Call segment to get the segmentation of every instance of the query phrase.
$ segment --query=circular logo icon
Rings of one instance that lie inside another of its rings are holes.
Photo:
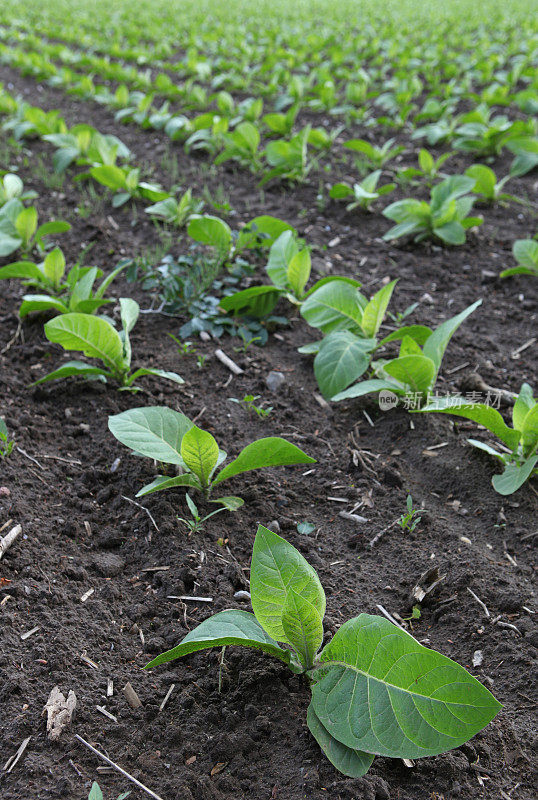
[[[395,407],[398,403],[398,399],[397,395],[393,392],[389,390],[381,390],[379,393],[379,406],[382,411],[388,411]]]

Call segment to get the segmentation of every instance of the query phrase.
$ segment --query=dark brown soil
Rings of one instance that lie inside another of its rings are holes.
[[[146,378],[145,393],[133,396],[100,386],[72,381],[30,389],[28,384],[63,361],[63,352],[45,341],[41,318],[26,321],[17,337],[17,308],[23,289],[15,282],[0,285],[0,410],[19,447],[0,467],[0,523],[22,523],[24,534],[0,562],[0,627],[0,765],[31,735],[25,755],[11,773],[0,775],[1,800],[86,798],[92,780],[97,779],[109,799],[132,787],[121,776],[96,774],[100,762],[73,737],[77,732],[166,800],[382,800],[535,799],[535,696],[538,637],[533,567],[538,499],[530,484],[508,499],[496,495],[489,482],[496,465],[465,443],[470,429],[447,418],[411,416],[402,411],[382,412],[372,400],[320,407],[311,363],[295,352],[313,333],[298,319],[263,348],[236,354],[229,338],[220,344],[246,371],[228,384],[230,374],[214,357],[215,343],[195,343],[208,360],[200,370],[194,357],[180,357],[168,336],[184,321],[144,314],[133,334],[134,362],[179,371],[186,380],[184,388]],[[457,660],[488,685],[505,707],[494,721],[466,746],[407,768],[401,761],[377,758],[368,776],[355,780],[341,777],[324,757],[306,728],[307,685],[271,658],[241,649],[227,649],[219,694],[219,651],[198,654],[147,673],[141,669],[151,656],[175,644],[207,615],[227,607],[250,608],[233,594],[246,588],[255,525],[274,521],[319,572],[328,600],[327,633],[360,612],[378,613],[377,604],[406,618],[411,614],[410,592],[422,572],[436,564],[446,577],[411,629],[419,640]],[[420,299],[413,321],[436,324],[482,296],[484,305],[460,328],[447,352],[442,390],[460,387],[470,372],[478,371],[488,384],[516,391],[524,380],[538,387],[536,345],[511,355],[537,332],[538,294],[530,277],[501,281],[494,276],[509,263],[512,240],[532,235],[536,224],[530,210],[521,206],[484,208],[485,224],[460,248],[387,244],[380,239],[389,225],[379,214],[349,215],[333,202],[320,211],[316,205],[317,179],[290,192],[274,186],[261,198],[250,175],[230,168],[201,173],[201,162],[176,149],[180,170],[195,193],[224,184],[236,213],[231,225],[270,212],[288,221],[319,248],[314,255],[315,269],[359,276],[371,294],[386,276],[401,278],[394,300],[398,311]],[[154,519],[128,501],[153,474],[151,462],[131,456],[107,431],[107,415],[142,404],[168,405],[198,419],[232,455],[255,438],[276,433],[288,437],[318,460],[312,471],[295,467],[249,474],[229,485],[247,501],[237,514],[220,514],[190,538],[175,519],[186,512],[182,491],[154,495],[144,502]],[[107,201],[83,220],[75,212],[81,189],[68,178],[55,194],[31,172],[37,153],[49,159],[50,149],[33,142],[23,145],[32,155],[13,155],[27,186],[38,190],[40,219],[69,218],[74,228],[60,243],[73,263],[83,242],[94,243],[87,260],[111,268],[122,255],[135,255],[156,244],[155,228],[140,208],[133,228],[131,208],[113,211]],[[118,125],[104,108],[71,100],[3,68],[0,78],[42,108],[61,108],[68,122],[91,122],[102,131],[117,133],[141,159],[155,163],[155,178],[168,183],[159,159],[169,142],[155,133]],[[53,686],[77,693],[76,721],[57,743],[48,742],[41,711]],[[426,509],[414,534],[390,528],[373,549],[367,543],[403,513],[407,492]],[[259,393],[275,410],[266,420],[258,420],[228,398]],[[287,383],[273,396],[264,383],[269,370],[282,370]],[[144,705],[133,712],[120,690],[130,680]],[[367,523],[359,525],[338,516],[361,501]],[[138,288],[120,281],[116,294],[131,294],[146,308],[150,300]],[[514,182],[513,193],[532,195],[535,175]],[[317,525],[311,536],[297,534],[296,523],[307,520]],[[211,603],[173,601],[179,594],[214,598]],[[461,172],[470,162],[458,156],[450,168]],[[176,686],[163,712],[158,709],[172,682]],[[491,612],[488,618],[467,589],[481,598]],[[481,667],[471,666],[476,649],[484,653]],[[493,167],[504,175],[509,161],[500,159]],[[107,678],[114,679],[114,696],[106,697]],[[95,707],[104,706],[118,721],[107,719]],[[365,455],[365,467],[352,453],[359,448]],[[23,641],[20,636],[38,625],[38,631]],[[83,604],[80,599],[91,587],[95,591]],[[133,786],[132,798],[147,797]]]

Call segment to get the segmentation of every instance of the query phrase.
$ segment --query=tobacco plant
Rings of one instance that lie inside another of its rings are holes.
[[[469,443],[500,460],[504,467],[502,474],[493,475],[492,482],[495,491],[502,495],[514,494],[532,475],[538,475],[538,401],[534,398],[531,386],[524,382],[515,401],[512,413],[513,428],[507,426],[501,414],[492,406],[482,403],[474,403],[462,397],[437,398],[420,410],[424,412],[433,412],[456,415],[474,421],[494,434],[502,443],[500,451],[483,442],[473,439],[468,439]]]
[[[538,277],[538,242],[533,239],[523,239],[515,241],[512,247],[512,252],[518,266],[506,269],[500,273],[500,277],[504,278],[519,274],[523,274]]]
[[[495,173],[490,167],[480,164],[474,164],[465,171],[465,175],[471,178],[475,181],[472,192],[477,195],[480,201],[490,203],[512,201],[518,200],[513,196],[503,192],[503,188],[511,176],[508,175],[498,181]]]
[[[475,179],[467,176],[451,176],[435,186],[431,191],[430,203],[410,198],[398,201],[390,205],[382,212],[384,216],[397,223],[383,237],[384,241],[412,235],[415,241],[419,242],[427,238],[436,238],[447,244],[460,245],[465,243],[467,229],[481,224],[483,220],[479,217],[468,216],[476,199],[469,194],[474,188]]]
[[[34,199],[38,196],[36,191],[30,190],[25,191],[23,182],[18,175],[11,173],[4,173],[0,184],[0,208],[9,201],[15,199],[22,201]]]
[[[371,393],[388,392],[400,397],[408,397],[409,409],[420,408],[434,389],[445,351],[452,336],[465,319],[481,304],[482,300],[478,300],[459,314],[447,320],[434,330],[422,325],[406,326],[390,334],[380,342],[380,346],[395,341],[401,341],[399,357],[388,360],[380,360],[372,363],[372,369],[375,377],[355,384],[346,389],[335,394],[332,398],[334,402],[359,397]]]
[[[391,138],[384,143],[381,147],[374,145],[363,139],[357,139],[349,140],[343,144],[347,149],[360,154],[356,160],[357,168],[365,173],[369,168],[380,169],[406,149],[402,146],[398,145],[394,146],[395,139]]]
[[[148,669],[204,649],[240,645],[260,650],[280,660],[296,674],[304,675],[313,695],[306,715],[309,730],[328,759],[344,775],[357,778],[369,770],[375,755],[407,759],[436,755],[460,746],[482,730],[498,713],[501,706],[491,693],[462,667],[447,657],[420,644],[409,633],[382,617],[363,613],[343,624],[323,648],[323,621],[326,605],[325,594],[317,573],[294,547],[281,537],[260,525],[255,538],[251,565],[250,586],[253,613],[240,610],[225,610],[210,617],[188,633],[179,645],[158,656],[146,665]]]
[[[197,200],[192,197],[192,191],[189,187],[178,200],[174,197],[169,197],[145,208],[145,212],[155,219],[159,219],[168,224],[175,227],[180,228],[187,224],[192,217],[200,213],[204,205],[203,201]]]
[[[71,225],[64,221],[50,221],[38,227],[38,216],[36,208],[32,206],[25,208],[20,199],[14,198],[7,201],[0,209],[0,257],[8,256],[19,249],[24,256],[36,249],[41,253],[45,251],[46,243],[45,237],[70,230]]]
[[[119,207],[124,204],[130,199],[146,199],[154,202],[161,201],[169,197],[169,193],[157,184],[140,181],[140,168],[122,167],[110,164],[92,167],[88,174],[96,181],[114,192],[112,203],[113,207]]]
[[[66,265],[64,255],[60,248],[55,248],[46,255],[44,261],[38,264],[28,261],[16,262],[0,268],[0,279],[22,279],[23,285],[37,289],[41,293],[25,295],[18,313],[22,318],[31,312],[51,310],[61,314],[75,312],[92,314],[104,305],[114,301],[105,297],[105,291],[129,262],[124,261],[114,270],[108,274],[94,291],[95,280],[103,276],[103,271],[95,267],[82,267],[76,263],[65,276]]]
[[[136,453],[153,459],[164,464],[172,464],[181,469],[182,474],[171,478],[160,475],[138,492],[137,497],[179,486],[196,489],[209,499],[216,485],[245,472],[268,467],[315,463],[314,459],[281,437],[268,437],[257,440],[246,446],[235,459],[216,472],[227,458],[227,453],[220,449],[215,439],[210,433],[199,428],[183,414],[166,407],[147,407],[132,409],[109,417],[109,429],[118,440]],[[243,504],[242,498],[226,496],[210,501],[223,505],[230,510],[235,510]]]
[[[101,361],[104,366],[95,366],[79,361],[70,361],[32,384],[35,385],[76,375],[91,380],[114,381],[120,390],[137,392],[141,389],[134,383],[141,377],[150,375],[167,379],[182,385],[184,380],[176,373],[154,368],[140,368],[131,373],[131,344],[129,335],[137,321],[139,314],[139,305],[131,298],[119,298],[122,329],[118,332],[108,319],[81,313],[70,313],[59,316],[46,323],[44,327],[45,335],[50,342],[59,344],[66,350],[80,351],[88,357]]]
[[[378,187],[378,182],[381,175],[381,170],[376,170],[365,177],[359,182],[352,185],[345,182],[341,182],[333,185],[329,193],[330,197],[334,199],[347,199],[352,198],[352,201],[346,205],[346,211],[352,211],[357,207],[369,211],[374,201],[391,192],[396,188],[396,184],[390,183]]]

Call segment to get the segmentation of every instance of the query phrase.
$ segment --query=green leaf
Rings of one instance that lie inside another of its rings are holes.
[[[286,638],[298,655],[300,663],[307,669],[312,667],[314,657],[323,642],[323,628],[322,619],[318,611],[310,601],[289,587],[282,611],[282,625]]]
[[[96,298],[103,298],[106,291],[111,284],[120,273],[127,267],[130,262],[124,259],[114,270],[109,273],[96,290],[95,295]]]
[[[385,380],[377,379],[372,379],[370,380],[362,381],[337,394],[330,399],[334,402],[338,402],[342,400],[357,398],[372,393],[377,393],[382,390],[389,390],[394,392],[398,392],[398,388],[397,385]]]
[[[282,294],[282,290],[273,286],[262,285],[251,287],[220,299],[219,304],[223,310],[235,316],[249,315],[258,318],[262,318],[268,315],[273,311],[279,300]]]
[[[465,319],[481,305],[482,300],[480,299],[468,307],[459,314],[451,318],[440,325],[425,342],[423,351],[425,356],[429,357],[433,362],[436,369],[436,373],[438,372],[447,346],[452,336]]]
[[[136,497],[141,497],[155,492],[177,487],[178,486],[185,486],[193,488],[202,489],[201,485],[195,474],[187,473],[182,475],[169,478],[162,476],[157,476],[151,483],[144,486],[136,495]]]
[[[321,668],[310,673],[315,681],[312,691],[312,704],[317,715],[329,734],[350,748],[390,757],[413,758],[438,754],[457,747],[470,739],[492,720],[501,707],[492,694],[462,667],[444,656],[421,645],[407,633],[381,617],[362,614],[342,625],[320,656]]]
[[[432,329],[427,326],[419,325],[411,325],[409,326],[405,326],[393,332],[379,342],[379,347],[393,341],[397,341],[402,339],[406,336],[408,336],[414,340],[418,345],[423,345],[432,333]]]
[[[521,441],[523,448],[523,452],[527,454],[534,449],[538,441],[538,404],[537,402],[526,415],[521,430]]]
[[[288,281],[288,266],[291,261],[299,252],[299,248],[293,230],[287,230],[280,235],[273,244],[270,249],[268,262],[266,266],[266,271],[273,284],[280,289],[284,289]]]
[[[197,476],[204,487],[209,485],[211,474],[215,467],[219,456],[219,450],[217,442],[211,434],[193,425],[184,435],[181,444],[181,456],[188,469]]]
[[[103,319],[88,314],[70,313],[58,317],[46,323],[44,327],[46,337],[50,341],[59,344],[67,350],[78,350],[88,357],[99,358],[108,366],[115,370],[121,369],[122,359],[122,345],[120,337],[111,324]]]
[[[44,275],[35,263],[27,261],[21,261],[12,263],[0,268],[0,279],[12,279],[17,278],[34,280],[42,282],[44,279]]]
[[[301,306],[301,314],[308,324],[319,329],[325,334],[336,330],[360,328],[362,322],[363,310],[359,293],[355,287],[344,281],[334,280],[321,286],[315,292],[311,293]]]
[[[89,793],[88,800],[103,800],[103,795],[101,790],[97,782],[93,782]]]
[[[108,422],[109,430],[120,442],[136,452],[160,462],[185,466],[180,453],[181,441],[186,432],[192,427],[193,423],[183,414],[166,407],[155,406],[136,408],[109,417]]]
[[[307,723],[310,731],[328,759],[338,771],[349,777],[360,777],[368,771],[374,759],[373,755],[349,748],[331,736],[327,730],[320,721],[314,710],[313,704],[310,702],[307,712]]]
[[[140,309],[138,303],[134,300],[130,298],[120,298],[119,302],[120,304],[120,311],[122,327],[124,331],[128,334],[131,332],[138,319]]]
[[[527,383],[523,383],[518,396],[515,401],[512,414],[513,427],[521,431],[526,416],[535,403],[531,386]]]
[[[310,602],[322,620],[325,613],[326,602],[324,592],[316,572],[296,549],[284,539],[263,526],[259,525],[254,543],[251,567],[250,583],[251,601],[255,616],[265,631],[276,640],[289,643],[282,621],[284,609],[289,591],[293,591]]]
[[[22,319],[29,314],[29,313],[53,309],[62,314],[68,313],[68,309],[60,299],[45,295],[24,295],[19,311],[19,315]]]
[[[148,375],[151,376],[159,377],[170,380],[180,385],[186,382],[177,373],[154,368],[138,368],[130,377],[130,382],[133,383],[140,377]]]
[[[394,378],[413,392],[417,392],[425,396],[432,387],[435,381],[435,367],[433,361],[423,355],[405,355],[387,362],[383,364],[383,372]]]
[[[334,184],[330,190],[329,195],[332,199],[344,199],[354,194],[353,189],[347,184],[342,182]]]
[[[472,439],[467,439],[467,442],[474,447],[483,451],[494,457],[500,459],[503,463],[506,463],[507,454],[502,454],[500,453],[492,447],[478,440]]]
[[[66,362],[64,365],[31,384],[36,385],[53,380],[61,379],[73,376],[78,376],[88,378],[95,376],[105,376],[110,375],[101,368],[92,366],[83,362],[75,361]]]
[[[530,457],[520,466],[513,464],[508,464],[502,474],[493,476],[492,481],[493,486],[496,492],[504,496],[512,494],[520,488],[528,479],[538,463],[538,454]]]
[[[196,241],[205,245],[216,247],[219,253],[226,254],[229,252],[232,240],[232,235],[230,227],[224,221],[217,217],[209,215],[192,216],[187,229],[188,235]]]
[[[285,466],[299,464],[315,463],[316,461],[293,444],[280,437],[268,437],[257,440],[246,446],[235,460],[222,469],[213,482],[216,485],[238,474],[257,469],[274,466]]]
[[[224,496],[211,500],[210,502],[224,506],[228,510],[232,512],[236,511],[244,505],[244,501],[242,498],[235,496]]]
[[[319,345],[319,350],[314,360],[314,373],[320,389],[325,398],[330,398],[346,388],[366,371],[370,363],[371,354],[376,344],[376,339],[362,339],[349,331],[337,331],[325,337]]]
[[[364,309],[363,313],[361,326],[365,336],[372,337],[376,336],[382,323],[393,292],[398,279],[396,279],[387,284],[372,297]]]
[[[46,236],[51,234],[67,232],[71,229],[71,225],[64,221],[51,221],[46,223],[45,223],[38,228],[35,234],[35,238],[36,242],[39,246],[43,247],[42,239]]]
[[[480,403],[472,403],[465,398],[449,397],[442,397],[422,408],[421,412],[435,412],[456,415],[473,421],[485,427],[495,435],[508,447],[513,451],[517,448],[520,438],[520,431],[507,427],[500,413],[494,407]]]
[[[306,285],[309,279],[311,270],[311,259],[309,249],[304,249],[293,256],[288,264],[287,273],[287,279],[296,297],[300,298],[303,294]]]
[[[465,229],[460,222],[453,220],[439,227],[434,227],[433,231],[436,236],[448,244],[453,245],[460,245],[465,243],[466,238],[465,233]]]
[[[525,240],[516,240],[512,248],[512,251],[515,258],[519,265],[535,270],[538,270],[538,242],[531,239]]]
[[[55,286],[58,286],[65,273],[65,258],[61,248],[55,248],[46,255],[43,265],[43,271],[48,280]]]
[[[21,238],[16,238],[4,232],[0,231],[0,257],[7,257],[17,250],[21,246],[22,242]],[[7,275],[0,275],[0,277],[10,277]],[[0,267],[0,274],[2,269],[5,269]]]
[[[117,191],[126,188],[126,177],[123,169],[114,165],[102,165],[91,168],[89,172],[90,176],[103,185],[112,190]]]
[[[15,221],[15,227],[24,244],[29,243],[37,228],[37,210],[33,207],[29,207],[20,212]]]
[[[245,611],[225,610],[207,619],[188,633],[178,646],[158,656],[146,665],[145,669],[160,665],[200,650],[218,647],[240,645],[250,647],[261,650],[289,664],[290,660],[290,652],[280,647],[262,628],[253,614]]]

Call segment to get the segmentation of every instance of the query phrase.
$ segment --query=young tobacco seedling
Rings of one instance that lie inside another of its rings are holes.
[[[423,148],[419,151],[418,158],[418,168],[411,167],[400,170],[396,173],[396,178],[398,182],[402,184],[411,183],[418,183],[413,179],[418,178],[423,179],[427,185],[431,185],[436,178],[445,178],[449,176],[440,171],[444,163],[454,154],[450,152],[445,153],[436,159],[427,149]]]
[[[504,472],[493,476],[492,483],[495,490],[502,495],[514,494],[532,475],[538,475],[538,402],[533,396],[532,389],[529,384],[524,383],[515,402],[512,413],[513,429],[507,426],[499,412],[491,406],[481,403],[472,403],[464,397],[437,398],[420,411],[451,414],[471,420],[484,427],[499,438],[503,445],[502,452],[480,441],[473,439],[467,440],[470,444],[499,459],[504,466]]]
[[[377,169],[383,168],[386,164],[406,149],[402,146],[393,146],[395,140],[391,138],[380,147],[373,145],[365,140],[361,139],[355,139],[345,142],[344,147],[356,153],[360,154],[356,161],[357,166],[360,171],[364,172],[369,168],[373,167]]]
[[[247,166],[254,172],[260,169],[261,163],[258,152],[261,137],[257,127],[250,122],[244,121],[239,124],[233,131],[223,134],[222,139],[224,146],[223,152],[218,155],[214,163],[218,165],[230,160],[236,161],[243,165]]]
[[[173,197],[169,197],[154,204],[146,208],[145,212],[154,218],[159,219],[174,227],[181,228],[189,222],[193,215],[199,214],[205,203],[192,197],[192,191],[189,187],[178,200]]]
[[[225,610],[210,617],[188,633],[179,645],[153,659],[145,668],[152,668],[203,649],[240,645],[257,649],[281,660],[295,673],[305,674],[313,694],[307,713],[307,725],[322,750],[337,770],[350,777],[357,777],[367,773],[375,755],[396,758],[415,758],[440,754],[463,744],[485,727],[502,708],[491,693],[461,666],[445,656],[420,644],[408,633],[382,617],[363,613],[343,624],[322,650],[325,594],[317,574],[300,553],[284,539],[260,525],[255,538],[251,566],[250,585],[253,613],[237,610]]]
[[[512,247],[512,253],[519,266],[506,269],[500,273],[500,277],[504,278],[519,274],[523,274],[538,277],[538,242],[532,239],[527,239],[523,240],[516,240]]]
[[[88,796],[88,800],[105,800],[101,789],[97,782],[93,782]],[[117,797],[117,800],[125,800],[132,792],[128,791],[121,794]]]
[[[14,440],[9,439],[9,434],[7,426],[4,420],[0,416],[0,458],[4,459],[11,454],[14,446]]]
[[[124,204],[130,199],[146,199],[155,202],[161,201],[169,197],[169,193],[157,184],[151,184],[140,180],[140,168],[121,167],[116,165],[100,165],[91,168],[88,174],[95,180],[115,193],[112,199],[112,206],[116,208]]]
[[[42,293],[25,295],[19,310],[19,314],[21,318],[33,312],[51,310],[61,314],[75,312],[92,314],[102,306],[114,301],[104,296],[109,286],[129,262],[124,260],[116,269],[109,273],[95,290],[93,288],[95,281],[103,276],[103,271],[95,267],[82,267],[77,264],[65,275],[65,258],[60,248],[56,248],[47,254],[43,262],[39,264],[27,261],[16,262],[0,269],[0,279],[15,278],[23,279],[23,284],[38,289]]]
[[[71,229],[71,225],[64,221],[50,221],[38,227],[38,215],[35,207],[24,208],[20,199],[14,198],[7,201],[0,210],[0,257],[8,256],[19,249],[25,256],[35,248],[41,253],[45,251],[45,236],[65,232]]]
[[[435,186],[431,191],[430,203],[410,198],[392,203],[382,212],[385,217],[398,223],[383,236],[383,240],[391,240],[414,234],[414,241],[418,242],[431,237],[439,239],[448,245],[464,245],[466,238],[466,229],[481,224],[483,220],[479,217],[468,217],[469,212],[472,208],[476,198],[469,195],[475,184],[475,179],[467,176],[451,176]]]
[[[118,332],[108,320],[103,318],[81,313],[70,313],[56,317],[45,324],[44,329],[47,339],[51,342],[59,344],[67,350],[81,351],[86,356],[100,360],[103,364],[102,368],[79,361],[70,361],[32,384],[36,385],[53,380],[74,376],[78,376],[93,380],[97,379],[106,382],[110,379],[117,383],[120,391],[139,391],[140,387],[136,386],[135,381],[142,376],[151,375],[171,380],[176,383],[183,384],[183,379],[175,373],[153,368],[140,368],[131,373],[131,345],[129,335],[137,321],[139,314],[139,305],[131,298],[119,298],[122,330]]]
[[[25,191],[23,182],[18,175],[11,173],[5,173],[0,183],[0,207],[1,207],[10,200],[15,199],[22,201],[34,199],[38,196],[37,192],[31,190]]]
[[[299,347],[299,352],[305,354],[315,354],[314,371],[320,389],[324,397],[329,398],[345,389],[365,372],[370,365],[373,352],[378,345],[377,336],[397,281],[385,284],[370,300],[359,292],[360,283],[351,279],[335,278],[328,282],[320,281],[309,294],[301,306],[301,314],[310,326],[320,329],[324,336],[323,340]]]
[[[381,346],[393,341],[401,341],[400,352],[397,358],[373,362],[372,366],[375,378],[359,382],[348,388],[335,394],[331,399],[336,402],[341,400],[355,398],[371,393],[388,392],[404,398],[404,406],[410,410],[419,408],[432,392],[435,385],[445,351],[452,336],[465,319],[481,304],[483,300],[478,300],[459,314],[441,324],[437,329],[433,330],[426,326],[419,325],[405,326],[386,337],[378,344]]]
[[[512,176],[508,175],[498,181],[494,171],[490,167],[480,164],[474,164],[465,171],[465,175],[475,180],[475,182],[472,192],[477,195],[481,202],[492,203],[498,202],[505,203],[508,201],[516,201],[519,199],[502,191],[504,186]]]
[[[157,476],[153,482],[145,486],[138,492],[137,497],[177,486],[192,487],[208,498],[216,486],[238,474],[267,467],[312,463],[316,461],[294,445],[279,437],[270,437],[257,440],[246,446],[236,458],[216,473],[216,471],[227,458],[227,453],[221,450],[212,434],[197,427],[184,415],[166,407],[145,407],[132,409],[110,417],[108,423],[110,431],[118,440],[136,453],[166,464],[172,464],[180,467],[183,473],[175,477]],[[242,498],[226,496],[212,501],[220,504],[233,511],[243,504]]]
[[[403,531],[413,532],[421,520],[420,511],[413,506],[413,500],[411,494],[408,494],[406,500],[406,513],[402,514],[398,521],[398,523]]]
[[[307,126],[289,140],[281,139],[269,142],[263,154],[271,168],[265,174],[259,185],[263,185],[275,177],[287,180],[291,182],[304,180],[317,162],[317,159],[308,160],[308,141],[311,127]]]
[[[178,521],[184,523],[190,533],[195,533],[201,530],[207,520],[220,512],[227,510],[234,510],[229,505],[219,508],[203,517],[200,516],[198,508],[188,493],[185,496],[187,505],[191,514],[191,518],[189,519],[178,517]]]
[[[229,398],[229,401],[244,406],[247,410],[255,413],[260,418],[265,418],[269,416],[273,410],[272,406],[265,408],[261,405],[256,405],[255,401],[260,399],[260,395],[245,395],[242,400],[235,398]]]
[[[380,197],[393,191],[396,187],[396,183],[388,183],[378,188],[378,183],[382,170],[376,170],[365,177],[359,182],[352,185],[345,182],[338,183],[333,185],[329,193],[330,197],[334,199],[344,199],[353,198],[352,202],[346,204],[346,211],[352,211],[358,207],[366,211],[370,210],[373,202]]]

